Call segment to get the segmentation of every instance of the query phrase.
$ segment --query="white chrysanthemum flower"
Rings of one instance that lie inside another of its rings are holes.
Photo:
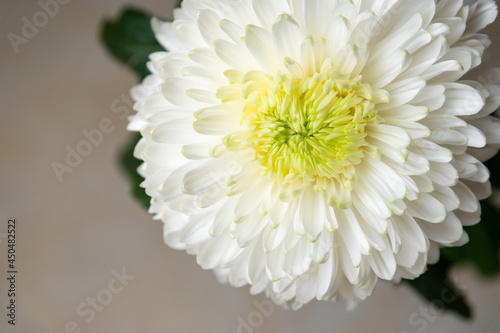
[[[170,52],[152,53],[149,65],[152,75],[132,91],[138,112],[129,126],[143,134],[134,154],[144,162],[140,168],[147,194],[152,197],[150,212],[163,221],[166,244],[197,256],[198,263],[205,269],[214,269],[220,279],[238,287],[250,283],[252,293],[264,292],[278,303],[292,302],[296,308],[314,298],[322,300],[343,297],[352,300],[364,299],[371,293],[377,279],[415,278],[425,271],[427,263],[437,260],[439,247],[460,245],[468,240],[462,226],[478,223],[480,214],[479,200],[490,195],[489,172],[481,162],[495,155],[500,144],[500,123],[490,115],[500,104],[500,87],[466,79],[464,75],[481,63],[482,54],[491,41],[478,32],[496,19],[497,7],[492,0],[481,0],[470,8],[455,0],[252,0],[185,0],[175,12],[175,22],[152,22],[157,38]]]

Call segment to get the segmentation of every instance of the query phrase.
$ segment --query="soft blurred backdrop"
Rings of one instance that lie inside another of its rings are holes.
[[[115,17],[126,4],[136,5],[162,17],[170,17],[175,0],[61,0],[57,12],[45,22],[38,13],[42,10],[39,1],[0,0],[0,145],[2,156],[0,177],[0,332],[39,333],[183,332],[226,333],[278,332],[355,333],[364,332],[428,333],[499,332],[500,279],[483,280],[468,266],[457,268],[452,275],[453,280],[466,290],[475,309],[475,320],[467,322],[453,315],[444,314],[405,286],[398,286],[385,282],[379,283],[371,297],[350,312],[344,303],[313,302],[296,312],[268,306],[263,295],[250,296],[247,287],[237,289],[218,283],[212,273],[197,266],[194,257],[168,248],[162,242],[162,223],[153,220],[131,196],[131,185],[117,163],[119,153],[131,134],[126,131],[126,122],[111,106],[128,106],[121,98],[136,82],[135,75],[113,60],[99,42],[99,29],[104,18]],[[17,326],[7,325],[7,220],[15,217],[17,224]],[[78,148],[90,152],[58,178],[53,169],[54,161],[64,165],[68,150]],[[17,53],[8,38],[11,32],[21,36],[26,20],[38,19],[41,27],[27,31],[30,38],[19,42]],[[499,67],[500,38],[498,22],[487,30],[494,41],[489,63]],[[83,146],[84,132],[99,128],[103,118],[109,129],[92,147]],[[267,305],[264,313],[255,303]]]

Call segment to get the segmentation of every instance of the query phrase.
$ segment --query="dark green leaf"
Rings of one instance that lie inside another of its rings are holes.
[[[490,180],[492,184],[495,187],[499,187],[500,189],[500,173],[497,171],[500,170],[500,154],[497,154],[492,158],[484,163],[488,168],[490,171]]]
[[[151,20],[152,16],[140,10],[132,8],[127,8],[114,20],[106,20],[101,29],[102,40],[109,52],[121,62],[128,66],[138,75],[141,80],[150,73],[146,65],[149,60],[149,55],[152,53],[165,50],[157,41],[151,27]],[[150,203],[150,198],[140,186],[143,179],[137,172],[137,168],[143,162],[134,158],[133,153],[135,146],[141,137],[140,133],[132,136],[129,143],[120,155],[120,161],[123,169],[130,178],[132,182],[132,190],[133,194],[144,207],[148,208]]]
[[[481,201],[482,213],[481,222],[473,226],[464,228],[469,233],[470,242],[461,247],[451,248],[445,248],[441,249],[441,253],[455,264],[463,262],[468,262],[474,265],[481,274],[485,276],[494,276],[500,272],[500,260],[499,256],[500,240],[500,226],[499,221],[500,211],[487,201]]]
[[[411,286],[422,296],[430,302],[432,306],[443,308],[445,310],[454,312],[465,318],[469,319],[472,317],[471,310],[461,290],[454,285],[447,277],[447,271],[452,267],[452,262],[445,258],[441,258],[438,264],[429,266],[428,270],[418,278],[414,280],[402,280]]]
[[[149,208],[150,202],[150,197],[146,194],[144,189],[140,185],[144,179],[138,174],[137,169],[142,162],[134,157],[133,154],[135,147],[141,137],[142,136],[138,133],[133,136],[131,136],[130,140],[123,150],[120,156],[120,161],[124,171],[129,177],[131,181],[132,185],[132,191],[134,196],[145,208]]]
[[[152,16],[136,9],[130,8],[126,8],[116,20],[108,20],[104,22],[101,31],[102,40],[110,53],[123,63],[130,67],[142,79],[150,73],[146,65],[149,60],[149,55],[152,53],[165,50],[157,41],[155,37],[150,24]]]
[[[469,235],[470,241],[466,245],[459,247],[441,249],[441,259],[437,264],[429,266],[428,271],[418,278],[412,281],[404,280],[429,301],[438,300],[442,302],[448,309],[457,313],[466,318],[470,318],[471,311],[463,296],[460,291],[447,280],[447,273],[454,265],[467,262],[473,264],[483,276],[492,276],[497,275],[500,271],[500,260],[499,256],[500,240],[500,224],[498,219],[500,215],[500,211],[487,201],[481,201],[482,213],[481,222],[473,226],[465,228]],[[443,290],[457,297],[454,302],[446,303],[443,299]]]

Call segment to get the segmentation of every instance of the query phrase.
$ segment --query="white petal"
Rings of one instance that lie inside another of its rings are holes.
[[[286,0],[271,1],[265,0],[253,0],[252,3],[255,12],[257,16],[263,27],[271,27],[275,21],[277,17],[283,13],[290,13],[290,8]]]
[[[303,38],[301,30],[298,23],[289,15],[281,15],[273,26],[272,28],[273,38],[273,43],[280,60],[285,59],[285,57],[290,57],[291,59],[298,60],[300,59],[300,45]]]
[[[392,29],[391,32],[373,46],[371,56],[375,59],[379,60],[387,56],[387,50],[393,50],[403,48],[407,44],[409,40],[413,39],[415,34],[422,28],[423,21],[423,17],[419,12],[410,18],[400,26],[396,29]]]
[[[206,135],[224,136],[229,134],[240,128],[241,118],[230,114],[226,114],[224,115],[210,115],[201,117],[197,121],[193,122],[193,128],[199,133]]]
[[[427,107],[430,111],[434,111],[442,107],[445,102],[446,98],[444,94],[445,90],[445,87],[441,85],[431,85],[425,87],[411,102],[412,105],[422,106]]]
[[[449,163],[445,163],[431,162],[430,165],[430,170],[427,175],[434,183],[446,186],[454,186],[458,181],[458,173],[456,169]]]
[[[460,204],[459,198],[458,198],[453,190],[449,187],[448,186],[436,185],[435,190],[432,194],[435,198],[443,204],[447,212],[448,211],[453,211],[458,208],[459,208]]]
[[[446,99],[441,111],[447,114],[462,116],[475,114],[483,108],[484,104],[484,100],[477,90],[467,85],[458,83],[447,83],[445,86],[445,97]]]
[[[373,214],[377,216],[382,219],[386,219],[391,216],[391,212],[382,198],[373,191],[360,179],[355,184],[354,190],[361,200],[365,204],[367,208],[373,212]]]
[[[343,16],[335,16],[329,21],[327,31],[326,37],[327,45],[327,50],[328,54],[335,54],[339,52],[347,45],[350,34],[347,19]]]
[[[195,132],[192,126],[193,122],[193,119],[187,118],[182,118],[163,123],[152,130],[151,135],[153,140],[159,143],[186,144],[200,142],[204,140],[204,136]]]
[[[467,143],[467,138],[459,132],[455,130],[449,129],[442,129],[438,130],[433,130],[431,137],[433,141],[439,144],[450,145],[465,146]]]
[[[253,212],[255,212],[267,193],[268,190],[264,179],[260,179],[247,189],[241,194],[234,212],[236,220],[242,218],[248,215]]]
[[[218,187],[225,184],[227,178],[231,175],[225,170],[225,166],[229,162],[225,159],[219,158],[221,159],[212,159],[189,171],[185,174],[183,182],[183,192],[194,195],[215,186]]]
[[[453,188],[453,190],[459,199],[460,204],[459,209],[463,211],[471,213],[477,211],[479,205],[478,201],[470,189],[461,182],[458,182]]]
[[[404,119],[396,119],[387,119],[385,124],[401,128],[405,130],[410,137],[414,140],[428,137],[432,133],[430,129],[424,125],[420,123]]]
[[[461,238],[463,229],[460,221],[454,213],[450,213],[445,220],[439,223],[432,223],[420,222],[419,225],[427,236],[430,239],[440,243],[450,243],[455,242]]]
[[[325,203],[323,200],[323,195],[315,192],[310,185],[302,195],[300,204],[299,208],[300,216],[304,230],[308,235],[311,241],[316,241],[326,225]]]
[[[201,243],[207,241],[210,237],[209,232],[210,222],[209,224],[210,219],[208,219],[204,216],[196,216],[191,218],[190,218],[189,222],[182,230],[179,235],[180,241],[187,245],[192,245]]]
[[[198,82],[193,81],[189,79],[171,78],[165,80],[160,87],[161,92],[166,99],[173,104],[179,106],[184,107],[191,110],[202,107],[207,105],[205,103],[201,103],[191,98],[186,94],[186,90],[191,89],[203,89],[208,87],[203,85]]]
[[[225,35],[219,27],[219,23],[221,19],[214,11],[205,9],[198,12],[198,26],[201,34],[205,40],[207,45],[212,45],[213,42],[218,39],[224,39]]]
[[[390,103],[382,106],[381,110],[387,110],[390,108],[398,106],[403,105],[414,99],[422,90],[426,86],[426,82],[420,78],[416,77],[395,82],[388,85],[384,88],[390,93],[391,98]],[[426,106],[424,103],[422,106]]]
[[[330,253],[333,246],[333,240],[334,236],[330,233],[322,232],[318,240],[311,247],[310,257],[313,261],[319,264],[322,264],[330,258]]]
[[[453,59],[454,60],[450,60],[442,61],[433,65],[428,69],[421,74],[421,77],[426,80],[430,80],[435,78],[439,76],[444,73],[453,72],[458,72],[461,74],[454,74],[460,78],[463,70],[464,70],[464,66],[457,60]],[[433,81],[440,82],[453,81],[455,80],[450,80],[441,76],[440,78],[441,80],[436,79]]]
[[[154,17],[151,22],[152,27],[155,34],[155,36],[162,46],[164,46],[166,50],[172,51],[181,49],[185,48],[182,42],[178,40],[175,34],[172,22],[164,22]]]
[[[419,256],[419,252],[410,246],[406,244],[404,244],[398,253],[395,253],[395,257],[397,264],[401,266],[410,268],[414,266]],[[397,274],[400,275],[400,273]]]
[[[437,223],[441,222],[446,218],[447,214],[443,204],[431,195],[427,193],[422,193],[419,199],[414,201],[408,201],[407,204],[408,208],[407,211],[409,215],[419,218],[432,223]]]
[[[274,250],[279,246],[283,243],[282,242],[286,235],[286,227],[281,227],[273,228],[269,225],[264,229],[262,238],[263,240],[263,246],[266,253],[270,253],[269,252]]]
[[[230,236],[228,232],[227,232],[214,239],[208,241],[201,246],[196,259],[198,264],[204,269],[213,269],[230,261],[237,257],[242,251],[235,243],[233,239]]]
[[[146,160],[150,163],[160,168],[169,169],[178,167],[186,161],[180,157],[179,159],[180,148],[178,145],[160,144],[148,144],[142,151],[139,155],[140,159]],[[139,147],[139,145],[135,148]]]
[[[306,272],[311,264],[311,259],[309,256],[310,249],[311,244],[307,238],[302,237],[297,244],[285,257],[283,263],[283,269],[292,279]]]
[[[318,278],[316,298],[320,300],[324,299],[329,290],[332,283],[336,278],[336,273],[334,265],[334,259],[330,259],[324,263],[319,265],[317,270]]]
[[[471,226],[477,224],[481,219],[481,212],[480,205],[479,207],[476,211],[472,212],[456,211],[455,213],[462,223],[462,225],[467,226]]]
[[[422,156],[428,160],[436,162],[446,163],[451,161],[453,157],[451,151],[436,144],[430,141],[422,139],[423,140],[414,140],[411,145],[409,149],[413,152]]]
[[[383,88],[398,76],[402,72],[407,69],[411,61],[411,55],[405,50],[396,49],[388,54],[385,54],[383,58],[374,60],[369,60],[367,63],[363,72],[363,78],[370,82],[373,88]]]
[[[437,37],[430,43],[417,52],[412,55],[412,62],[408,69],[400,76],[401,79],[417,77],[424,72],[441,57],[448,49],[448,45],[447,40],[442,36]]]
[[[489,116],[484,118],[475,120],[470,122],[473,125],[477,127],[486,138],[487,144],[500,144],[500,122],[498,118],[491,116]]]
[[[235,23],[227,19],[223,19],[220,23],[220,26],[222,30],[235,44],[239,44],[242,43],[242,37],[243,39],[245,33],[244,29],[243,29]]]
[[[370,265],[374,271],[376,275],[383,279],[387,280],[391,280],[394,276],[396,269],[396,261],[394,257],[394,253],[391,251],[386,251],[382,252],[378,251],[374,251],[368,258]]]
[[[426,237],[415,220],[411,216],[407,215],[401,216],[393,216],[394,221],[393,223],[396,227],[403,244],[403,247],[409,247],[414,249],[418,252],[427,252],[427,244]]]
[[[497,6],[494,1],[479,1],[472,6],[471,14],[468,18],[467,23],[467,33],[472,33],[477,32],[481,30],[485,27],[493,22],[497,16],[498,10]]]
[[[396,172],[384,163],[378,160],[366,157],[363,163],[363,167],[366,167],[365,172],[360,175],[369,187],[373,190],[377,192],[388,201],[391,202],[404,197],[406,193],[406,189],[402,180]]]
[[[282,267],[285,256],[282,254],[281,248],[277,248],[265,256],[266,264],[266,272],[269,279],[273,281],[277,281],[286,276],[286,274]]]
[[[220,67],[221,63],[220,59],[216,55],[215,51],[210,48],[197,48],[191,49],[188,53],[188,57],[195,62],[208,67],[223,71],[225,67]]]
[[[390,126],[382,124],[378,124],[376,125],[371,125],[366,127],[366,131],[369,135],[369,136],[379,140],[387,144],[392,147],[406,147],[410,145],[411,139],[408,134],[404,130],[394,126]]]
[[[442,128],[450,128],[463,127],[467,126],[467,122],[462,119],[455,116],[450,115],[439,112],[434,112],[429,114],[426,118],[420,122],[425,125],[432,130]]]
[[[467,138],[467,146],[477,148],[481,148],[485,146],[486,144],[486,137],[483,132],[482,132],[477,128],[470,125],[466,127],[462,127],[455,129]]]
[[[215,52],[220,59],[233,68],[246,72],[256,64],[248,53],[244,48],[238,46],[232,42],[224,40],[215,40],[213,43],[215,48]]]
[[[392,108],[384,110],[379,110],[379,114],[386,120],[391,119],[402,119],[415,122],[423,119],[429,116],[429,109],[425,107],[406,104]]]
[[[306,28],[305,34],[313,36],[316,40],[316,38],[323,37],[326,35],[326,24],[324,23],[331,21],[331,15],[333,10],[337,4],[337,1],[328,1],[326,2],[322,0],[309,0],[303,2],[303,7],[304,25]]]
[[[263,219],[261,215],[256,210],[250,215],[242,219],[238,223],[234,223],[230,225],[231,234],[235,239],[239,247],[244,247],[248,246],[253,239],[259,237],[262,231],[267,224]]]
[[[457,13],[462,6],[463,4],[463,0],[441,0],[437,5],[435,18],[440,19],[438,18],[443,18],[456,16]]]
[[[360,216],[364,218],[365,223],[369,224],[373,228],[379,233],[382,234],[386,232],[388,227],[388,220],[379,217],[373,214],[373,212],[365,205],[363,201],[358,199],[359,200],[354,200],[353,204]]]
[[[450,27],[449,31],[446,35],[447,40],[449,41],[450,45],[452,45],[457,42],[464,32],[466,27],[465,20],[461,17],[449,17],[440,20],[440,23],[443,23]]]
[[[248,25],[246,29],[245,40],[245,44],[255,60],[259,65],[261,69],[274,76],[282,66],[272,50],[273,50],[272,36],[267,30],[253,25]]]
[[[184,46],[189,49],[191,48],[198,47],[201,45],[204,45],[205,42],[196,23],[183,20],[175,20],[173,23],[173,28],[176,35],[179,41],[181,41]]]
[[[344,241],[351,260],[352,265],[356,267],[360,266],[361,258],[361,254],[368,255],[370,247],[368,242],[360,227],[358,222],[356,218],[350,210],[343,210],[340,215],[345,219],[343,224],[340,226],[339,231]]]
[[[209,232],[212,237],[217,237],[223,233],[223,232],[227,231],[230,224],[233,220],[233,213],[235,202],[235,200],[227,200],[221,207],[216,214],[210,227]]]
[[[349,245],[344,243],[339,246],[340,267],[347,279],[351,284],[356,284],[358,280],[359,271],[359,267],[356,267],[353,263],[353,261],[360,262],[361,260],[361,256],[355,256],[354,260],[350,259],[350,254],[348,251],[349,247],[347,246]],[[340,285],[343,286],[343,284]]]

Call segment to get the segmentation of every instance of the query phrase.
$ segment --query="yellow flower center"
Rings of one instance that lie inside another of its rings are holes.
[[[358,80],[350,81],[347,76],[334,71],[322,72],[300,81],[292,76],[283,76],[273,82],[267,92],[262,94],[260,103],[256,108],[256,112],[248,115],[246,121],[249,127],[256,135],[248,138],[255,150],[255,156],[264,168],[281,179],[294,178],[298,176],[312,180],[318,177],[337,178],[344,173],[345,168],[359,163],[364,155],[362,147],[366,145],[365,140],[365,127],[376,115],[375,106],[370,100],[372,96],[370,87],[359,83]]]
[[[223,140],[229,150],[237,150],[251,147],[253,157],[261,164],[264,174],[276,179],[280,183],[294,183],[301,186],[314,182],[335,179],[346,188],[351,188],[356,176],[354,166],[360,163],[365,154],[373,152],[373,148],[367,145],[365,128],[368,124],[380,121],[374,105],[388,97],[382,90],[374,92],[368,84],[363,84],[360,77],[353,79],[330,68],[306,78],[299,78],[290,74],[280,74],[273,78],[261,72],[253,71],[245,74],[234,83],[240,86],[246,104],[243,111],[242,122],[249,130],[244,134],[230,135]],[[224,101],[223,96],[234,90],[231,85],[219,91],[219,97]],[[235,74],[230,72],[225,74],[231,79]]]

